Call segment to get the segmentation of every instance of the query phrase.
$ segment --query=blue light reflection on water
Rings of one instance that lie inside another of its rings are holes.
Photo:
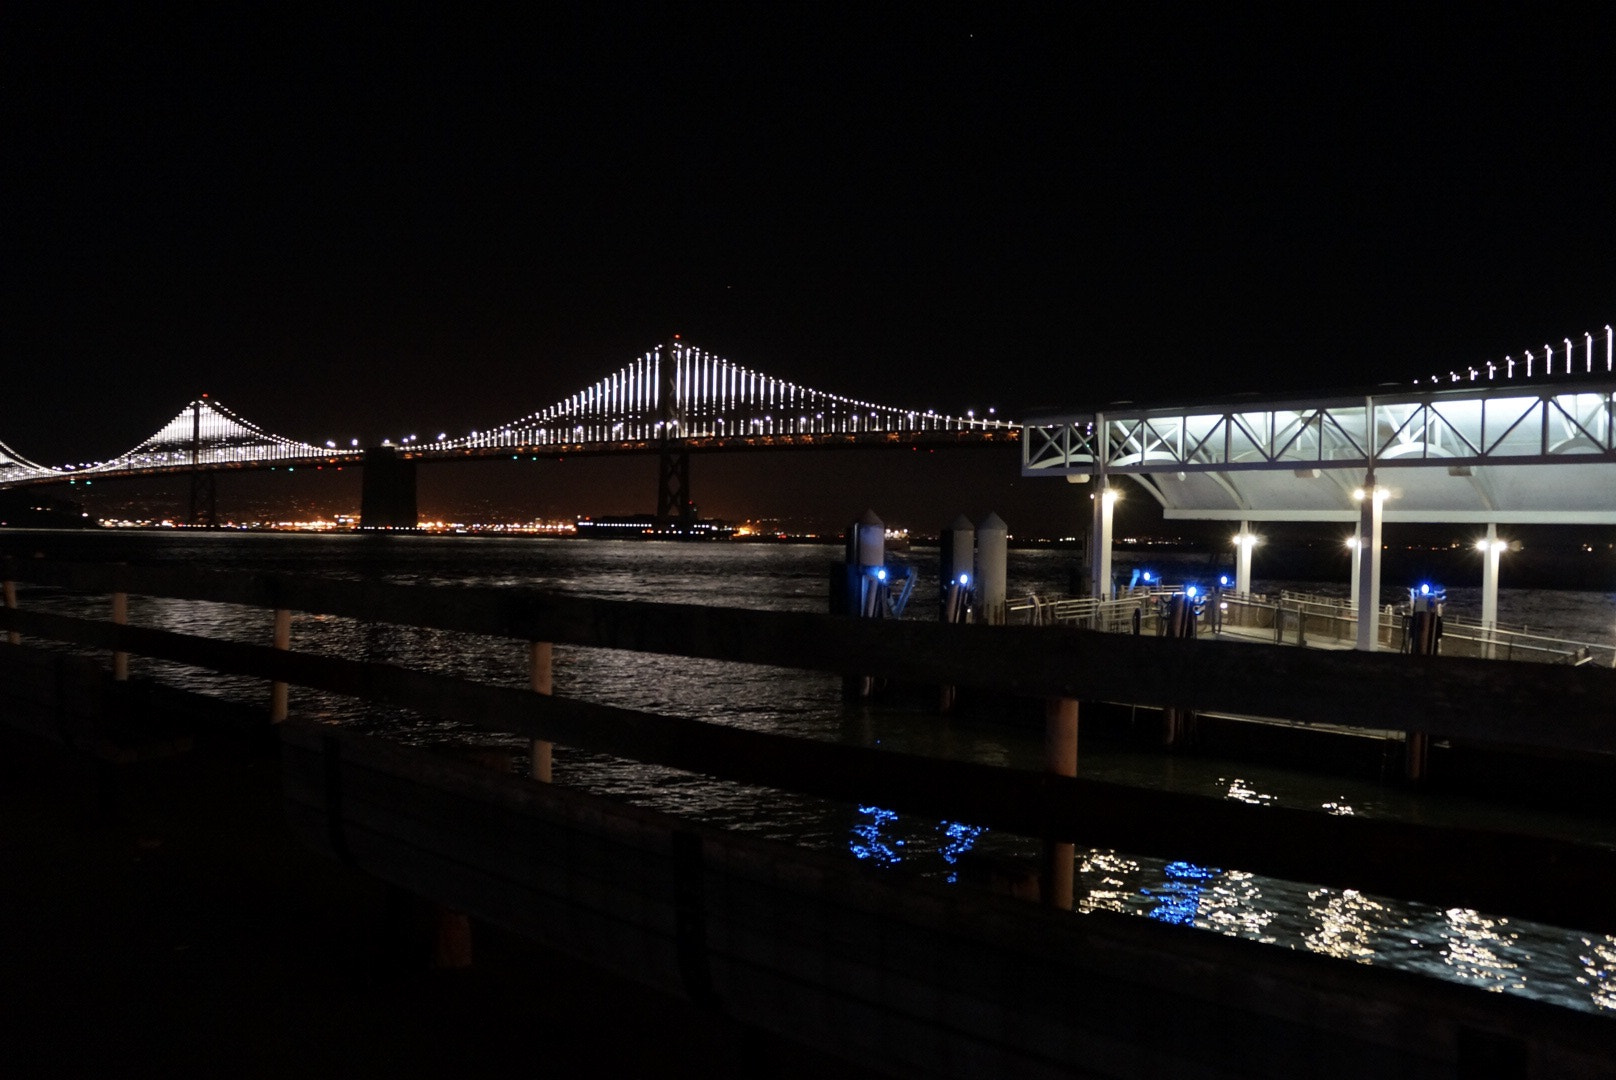
[[[897,850],[905,845],[905,840],[881,836],[883,827],[894,823],[898,816],[896,812],[871,806],[860,806],[857,813],[870,817],[869,821],[856,824],[852,830],[854,838],[849,845],[851,851],[857,859],[871,861],[879,865],[893,865],[902,861],[903,855]]]
[[[1175,861],[1165,867],[1166,882],[1154,889],[1142,888],[1141,894],[1156,899],[1158,905],[1149,911],[1148,918],[1174,924],[1193,925],[1200,906],[1203,884],[1221,874],[1220,870],[1201,867],[1187,862]]]
[[[932,845],[928,843],[913,845],[897,835],[900,818],[897,812],[874,806],[861,805],[857,809],[858,814],[869,819],[853,824],[848,848],[856,859],[877,865],[892,866],[904,861],[905,857],[918,849],[923,855]],[[984,827],[945,821],[935,825],[935,837],[926,838],[935,841],[935,850],[947,868],[943,874],[943,880],[950,884],[958,882],[957,864],[961,855],[970,850],[986,831]]]

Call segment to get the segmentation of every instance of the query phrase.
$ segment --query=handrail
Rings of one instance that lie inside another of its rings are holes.
[[[1530,633],[1523,627],[1496,626],[1490,629],[1475,619],[1459,616],[1445,617],[1443,636],[1448,656],[1456,655],[1455,645],[1460,645],[1465,656],[1538,663],[1616,667],[1616,646]],[[1012,622],[1035,625],[1068,624],[1095,630],[1127,633],[1134,629],[1130,616],[1135,609],[1141,609],[1141,626],[1147,633],[1156,630],[1157,611],[1148,601],[1183,591],[1169,587],[1136,591],[1108,601],[1089,596],[1044,598],[1035,595],[1009,601],[1005,608]],[[1338,641],[1349,640],[1356,634],[1356,604],[1350,599],[1282,589],[1277,598],[1223,591],[1217,594],[1220,602],[1231,607],[1272,612],[1307,618],[1309,628],[1303,631],[1302,638],[1317,637],[1317,620],[1326,620],[1326,635]],[[1400,652],[1402,633],[1401,616],[1394,610],[1382,609],[1378,613],[1382,644]]]

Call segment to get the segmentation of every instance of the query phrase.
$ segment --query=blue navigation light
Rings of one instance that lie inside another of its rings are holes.
[[[1219,581],[1220,586],[1228,587],[1229,583],[1229,576],[1225,574],[1220,576]]]
[[[1142,572],[1142,580],[1148,583],[1152,582],[1154,579],[1153,571],[1146,570]]]
[[[969,579],[969,574],[961,573],[958,578],[958,584],[962,586],[968,585]]]
[[[1188,598],[1192,599],[1198,595],[1198,587],[1194,585],[1187,585],[1185,591]]]
[[[1429,595],[1431,591],[1431,586],[1427,583],[1422,583],[1420,586],[1420,591],[1421,595]]]
[[[875,577],[880,581],[885,581],[887,578],[887,573],[886,568],[882,567],[875,570]]]

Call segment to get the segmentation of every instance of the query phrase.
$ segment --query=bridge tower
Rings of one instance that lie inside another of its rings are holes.
[[[418,528],[418,516],[415,460],[400,457],[395,447],[386,445],[365,449],[363,458],[360,529],[411,530]]]
[[[677,396],[679,384],[678,373],[685,348],[677,334],[665,346],[659,369],[657,408],[657,418],[660,423],[660,449],[659,487],[655,526],[657,532],[665,531],[672,526],[687,527],[694,523],[695,509],[690,496],[689,451],[682,444],[682,414]]]
[[[216,470],[202,469],[200,461],[200,447],[201,441],[200,424],[202,403],[200,399],[192,404],[193,415],[191,453],[190,491],[187,524],[194,527],[218,528],[217,514]]]

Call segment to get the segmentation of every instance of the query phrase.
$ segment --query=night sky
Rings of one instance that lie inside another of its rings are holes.
[[[134,445],[204,390],[268,430],[315,441],[469,431],[527,414],[603,376],[673,333],[743,364],[829,390],[906,406],[1026,414],[1235,391],[1322,390],[1405,380],[1602,329],[1616,314],[1616,140],[1609,121],[1616,8],[1328,5],[537,5],[518,16],[465,6],[12,3],[0,8],[0,441],[46,465],[105,458]],[[704,513],[859,512],[878,497],[929,529],[954,516],[1069,496],[1018,476],[1014,454],[930,470],[883,457],[698,461],[694,485]],[[563,515],[649,508],[656,469],[644,461],[526,473],[532,507]],[[423,481],[423,510],[436,498],[512,487],[485,470]]]

